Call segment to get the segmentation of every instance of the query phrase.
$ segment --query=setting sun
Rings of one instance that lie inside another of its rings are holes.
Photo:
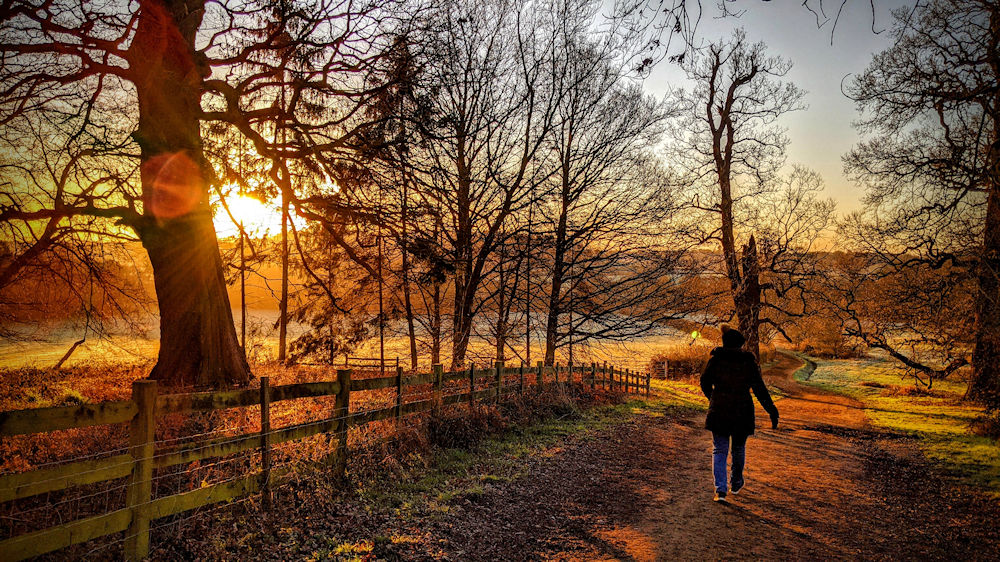
[[[221,238],[239,236],[239,226],[232,220],[243,221],[243,227],[250,237],[263,237],[280,233],[281,225],[281,213],[279,209],[250,196],[239,195],[234,197],[230,197],[226,200],[230,213],[226,212],[221,203],[216,203],[214,222],[217,235]]]

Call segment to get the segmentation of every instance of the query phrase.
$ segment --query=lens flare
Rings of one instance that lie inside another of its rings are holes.
[[[146,201],[150,213],[158,219],[164,220],[177,218],[193,211],[201,201],[203,182],[201,171],[198,166],[184,151],[174,153],[167,153],[156,156],[146,161],[142,167],[142,174],[149,188]]]

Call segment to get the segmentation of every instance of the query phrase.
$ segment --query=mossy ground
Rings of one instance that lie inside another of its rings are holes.
[[[631,399],[623,403],[582,409],[571,414],[544,420],[528,425],[511,427],[500,434],[485,438],[472,450],[461,448],[435,448],[422,459],[410,459],[399,472],[368,475],[357,483],[356,493],[375,509],[391,508],[396,516],[405,517],[418,512],[444,512],[456,498],[474,496],[483,493],[483,485],[511,481],[523,475],[528,458],[556,454],[562,440],[571,437],[584,440],[592,439],[594,434],[616,424],[622,423],[637,414],[661,416],[701,409],[705,406],[686,396],[689,385],[660,381],[660,387],[674,389],[676,396],[661,396],[650,399]]]
[[[813,373],[801,368],[794,377],[802,383],[851,396],[864,404],[866,416],[874,426],[891,431],[907,433],[917,437],[920,448],[928,459],[939,464],[950,473],[1000,499],[1000,443],[994,438],[977,436],[970,431],[970,423],[984,412],[981,408],[962,400],[965,390],[965,382],[949,380],[936,381],[929,392],[915,387],[912,379],[906,377],[904,371],[887,359],[833,360],[812,359],[818,365]]]

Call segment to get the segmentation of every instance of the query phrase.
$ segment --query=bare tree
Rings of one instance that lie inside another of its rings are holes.
[[[788,139],[774,123],[782,114],[802,108],[803,92],[791,83],[782,80],[792,66],[787,60],[767,55],[764,43],[749,43],[744,32],[739,29],[731,40],[711,44],[701,52],[681,64],[695,86],[691,92],[681,92],[677,100],[686,116],[676,128],[677,141],[672,150],[673,164],[682,169],[682,181],[692,186],[691,208],[718,217],[718,222],[702,235],[707,239],[718,240],[722,250],[723,264],[740,329],[746,335],[749,349],[758,354],[761,302],[761,291],[757,242],[753,232],[748,233],[741,253],[737,248],[737,233],[742,225],[736,224],[736,208],[743,204],[752,205],[755,198],[772,189],[780,168],[784,163]]]
[[[816,279],[825,277],[822,254],[817,251],[817,244],[833,224],[835,205],[831,199],[820,199],[824,184],[818,173],[802,166],[793,166],[790,173],[775,179],[776,187],[754,199],[752,205],[743,206],[737,214],[736,222],[753,232],[756,245],[760,292],[758,328],[767,341],[775,332],[791,342],[792,338],[785,328],[819,311],[816,305]]]
[[[691,248],[673,232],[672,220],[678,208],[670,195],[673,189],[664,169],[651,160],[633,154],[633,159],[623,168],[607,170],[611,176],[601,181],[585,181],[573,186],[579,190],[580,197],[563,197],[561,189],[554,199],[556,213],[566,213],[566,234],[561,293],[548,293],[548,307],[543,309],[549,321],[546,327],[546,362],[554,362],[556,349],[568,349],[568,359],[574,360],[574,346],[582,347],[595,342],[620,342],[655,333],[671,321],[681,319],[701,309],[703,305],[685,288],[694,273],[688,252]],[[560,222],[556,222],[550,245],[541,266],[554,278]]]
[[[931,387],[936,380],[946,378],[968,364],[968,353],[974,339],[974,278],[967,267],[955,265],[939,267],[917,260],[904,264],[909,258],[892,259],[893,252],[885,252],[879,235],[866,222],[863,214],[857,213],[843,220],[839,234],[849,252],[833,254],[823,260],[824,275],[817,279],[821,290],[816,292],[826,304],[824,309],[848,338],[885,353],[903,366],[908,374],[921,384]]]
[[[544,59],[550,52],[545,43],[552,39],[536,28],[528,4],[499,1],[474,5],[457,3],[447,5],[441,17],[441,32],[431,39],[434,64],[428,68],[429,80],[438,91],[433,100],[441,127],[434,133],[439,141],[427,145],[434,170],[425,194],[428,206],[444,212],[442,237],[453,265],[452,365],[463,366],[476,315],[483,303],[479,294],[490,258],[502,240],[502,229],[507,220],[530,202],[536,186],[544,179],[539,156],[553,117],[552,89],[542,87]]]
[[[143,269],[133,258],[135,239],[130,232],[105,219],[129,212],[132,201],[127,185],[137,169],[114,158],[123,135],[110,123],[105,123],[104,136],[92,138],[77,110],[86,111],[91,101],[68,92],[58,110],[39,111],[34,119],[9,119],[0,132],[3,157],[0,161],[0,240],[0,338],[30,339],[44,332],[45,319],[72,320],[80,325],[82,335],[64,359],[91,336],[101,336],[124,321],[130,329],[142,329],[142,315],[150,301],[141,280]],[[102,209],[98,204],[111,200],[118,202]]]
[[[584,38],[580,29],[564,32],[559,43],[564,92],[560,100],[551,146],[557,163],[551,184],[551,194],[539,208],[552,227],[551,255],[547,259],[549,285],[545,313],[545,362],[553,364],[556,348],[603,335],[643,333],[639,325],[655,326],[641,321],[642,314],[624,315],[617,307],[641,294],[652,296],[639,287],[646,281],[651,289],[659,275],[638,264],[657,253],[652,231],[667,236],[657,225],[658,208],[650,203],[655,194],[665,200],[665,193],[656,194],[665,184],[636,171],[653,172],[645,160],[663,130],[668,113],[664,105],[647,97],[639,84],[629,84],[622,64],[612,61],[613,53],[626,52],[629,46],[613,35],[599,40]],[[621,290],[593,299],[610,276],[623,288],[630,287],[636,291]],[[637,324],[609,329],[613,317],[619,321],[627,317]],[[580,303],[588,303],[583,312],[563,324],[566,313],[575,313]],[[660,302],[661,309],[669,316],[667,302]],[[641,303],[630,302],[633,313]],[[621,268],[628,261],[632,267]]]
[[[67,215],[112,217],[130,225],[140,237],[152,263],[161,321],[161,343],[158,362],[151,377],[190,383],[246,382],[250,374],[233,328],[207,196],[210,172],[201,150],[199,116],[205,60],[195,49],[195,39],[205,8],[200,2],[166,2],[148,1],[126,11],[116,4],[45,3],[15,2],[6,4],[2,27],[4,56],[0,79],[5,86],[0,104],[4,122],[35,120],[41,111],[58,109],[66,97],[80,91],[86,101],[86,130],[100,129],[101,111],[123,110],[132,120],[141,168],[141,192],[127,192],[127,205],[115,205],[114,200],[95,198],[89,206],[69,208],[56,206],[46,211]],[[141,215],[137,210],[139,199],[143,202]]]
[[[173,384],[222,385],[246,383],[251,375],[233,327],[209,200],[209,186],[232,178],[233,169],[206,158],[203,135],[224,134],[230,126],[250,141],[257,153],[278,163],[270,173],[283,194],[291,193],[289,172],[279,163],[294,160],[317,171],[316,157],[351,149],[352,125],[372,94],[365,88],[363,74],[381,58],[383,32],[392,25],[391,4],[379,6],[335,1],[310,5],[262,3],[207,3],[195,0],[147,0],[125,9],[117,4],[16,1],[4,5],[1,82],[5,85],[0,102],[3,122],[33,118],[40,110],[59,107],[67,96],[79,92],[87,101],[87,131],[100,129],[98,112],[129,116],[134,142],[123,157],[139,156],[141,190],[129,193],[131,206],[103,200],[88,207],[60,208],[57,213],[117,218],[135,229],[152,262],[160,319],[161,344],[157,364],[150,376]],[[289,65],[292,56],[310,64]],[[285,92],[284,104],[274,102]]]
[[[297,361],[305,359],[317,360],[330,365],[352,352],[356,347],[372,335],[372,305],[376,282],[364,269],[358,268],[321,224],[314,224],[304,231],[293,229],[292,238],[297,251],[308,258],[298,262],[297,270],[303,278],[303,303],[292,310],[291,318],[310,327],[292,342],[290,348],[290,359]]]
[[[970,352],[974,375],[967,394],[998,408],[1000,401],[1000,180],[1000,7],[986,0],[931,1],[894,12],[894,45],[876,56],[869,68],[851,82],[847,90],[860,109],[859,128],[870,137],[844,157],[848,174],[868,187],[864,233],[875,238],[867,243],[901,282],[922,279],[936,271],[947,279],[962,271],[975,278],[974,343]]]

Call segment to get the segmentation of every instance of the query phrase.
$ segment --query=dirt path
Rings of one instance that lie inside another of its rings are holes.
[[[546,459],[537,460],[526,477],[491,487],[478,498],[461,500],[448,514],[423,529],[441,548],[435,556],[457,559],[623,559],[632,560],[721,559],[760,557],[788,559],[839,558],[1000,559],[1000,508],[997,503],[943,481],[921,461],[905,438],[877,433],[866,426],[864,412],[853,400],[800,385],[790,379],[800,361],[783,355],[777,365],[764,375],[787,395],[777,403],[782,415],[782,427],[773,432],[759,408],[758,434],[748,442],[747,489],[728,505],[711,502],[710,436],[702,428],[703,418],[666,411],[639,416],[594,438],[573,440]]]

